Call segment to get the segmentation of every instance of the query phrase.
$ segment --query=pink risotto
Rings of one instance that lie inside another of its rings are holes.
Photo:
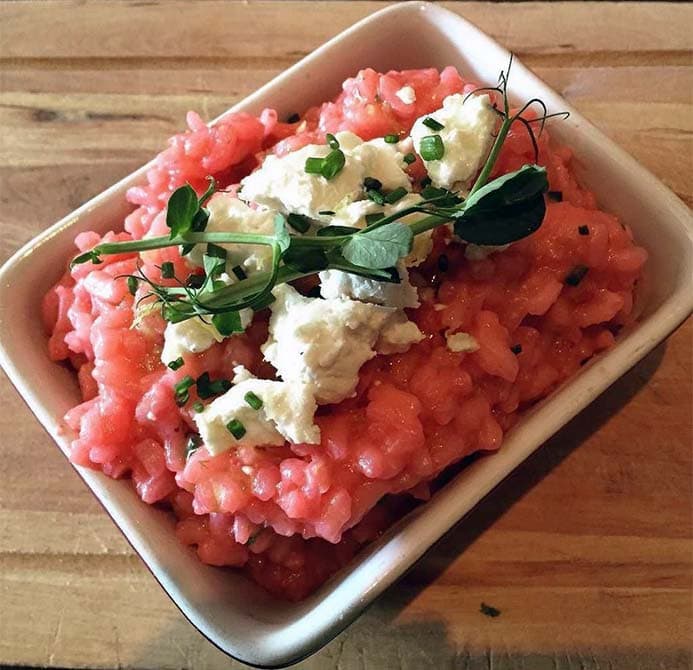
[[[145,314],[133,328],[135,305],[144,287],[133,296],[124,277],[139,268],[162,283],[161,264],[170,263],[181,277],[192,271],[177,247],[105,256],[100,264],[75,265],[47,294],[43,308],[51,358],[69,363],[77,373],[83,401],[66,415],[66,423],[77,435],[71,446],[71,461],[117,478],[130,478],[144,503],[167,505],[177,517],[177,536],[207,564],[241,568],[272,594],[294,600],[307,596],[390,524],[403,497],[425,500],[438,473],[473,452],[499,450],[505,433],[521,416],[523,410],[548,394],[596,353],[611,346],[618,330],[632,318],[634,288],[647,257],[624,224],[598,208],[593,195],[578,184],[571,169],[571,149],[552,143],[548,130],[538,136],[538,164],[546,168],[549,185],[542,228],[499,252],[472,258],[446,226],[434,230],[432,251],[408,275],[422,304],[405,312],[425,336],[403,353],[379,354],[361,366],[356,394],[336,404],[320,404],[315,417],[321,443],[240,447],[212,456],[204,445],[188,454],[186,445],[197,432],[193,406],[198,397],[192,386],[188,405],[176,404],[174,388],[185,376],[231,379],[238,364],[264,380],[277,375],[260,350],[268,335],[269,309],[257,312],[247,330],[214,344],[202,353],[186,354],[182,366],[174,370],[160,362],[166,324],[159,311]],[[81,253],[103,241],[136,239],[167,234],[166,207],[170,194],[187,182],[200,194],[212,175],[220,188],[231,191],[271,153],[281,156],[310,144],[325,144],[325,134],[349,130],[364,140],[409,133],[415,120],[440,108],[445,97],[477,88],[450,68],[381,73],[368,69],[345,81],[339,97],[287,120],[268,108],[258,117],[234,113],[210,128],[192,111],[187,116],[188,130],[172,138],[147,173],[146,183],[130,189],[126,197],[135,207],[122,226],[102,237],[94,232],[80,234],[74,242]],[[523,125],[512,126],[492,175],[503,175],[535,161],[532,143]],[[479,348],[456,351],[446,339],[459,332],[472,336]],[[419,155],[405,169],[414,184],[426,175]],[[310,276],[293,284],[303,294],[309,293],[318,282]],[[415,96],[401,96],[403,87],[413,88]]]

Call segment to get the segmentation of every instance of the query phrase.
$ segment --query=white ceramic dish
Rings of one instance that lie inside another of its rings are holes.
[[[552,125],[553,135],[574,148],[583,182],[596,193],[603,206],[627,222],[650,254],[644,288],[640,296],[642,317],[637,327],[619,337],[617,345],[582,369],[580,373],[536,408],[507,436],[501,452],[474,462],[426,503],[404,519],[305,602],[293,605],[275,600],[239,574],[205,566],[178,543],[172,531],[172,520],[163,512],[141,503],[128,481],[114,481],[94,471],[76,468],[171,598],[193,624],[223,651],[247,663],[263,666],[282,666],[308,655],[330,640],[391,584],[445,532],[543,442],[677,327],[693,309],[693,238],[690,212],[672,193],[515,60],[510,84],[513,98],[541,97],[552,111],[570,109],[570,120]],[[509,53],[462,18],[440,7],[416,2],[387,7],[348,29],[233,108],[254,113],[269,105],[287,114],[336,95],[342,80],[368,65],[380,70],[453,64],[479,82],[495,82],[499,71],[507,65]],[[36,334],[36,306],[73,253],[73,239],[80,230],[117,228],[129,209],[123,197],[126,188],[142,179],[144,167],[98,196],[27,244],[0,270],[0,363],[31,409],[65,453],[71,436],[60,424],[66,410],[80,401],[74,375],[47,359],[45,338]]]

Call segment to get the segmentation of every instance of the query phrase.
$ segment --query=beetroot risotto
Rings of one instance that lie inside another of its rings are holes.
[[[495,88],[481,89],[450,68],[381,73],[366,69],[346,81],[335,100],[283,119],[269,108],[258,117],[231,113],[210,128],[191,111],[186,132],[174,136],[146,173],[146,182],[127,191],[134,209],[114,232],[80,234],[75,241],[80,254],[45,298],[43,309],[52,360],[68,362],[76,371],[83,399],[64,419],[76,435],[71,447],[71,461],[117,478],[130,477],[144,503],[169,505],[177,519],[177,536],[207,564],[242,568],[269,592],[291,600],[305,597],[390,524],[399,499],[427,499],[434,477],[472,452],[497,450],[523,410],[548,394],[596,353],[613,345],[615,333],[632,318],[634,288],[647,257],[624,224],[598,209],[594,196],[578,184],[571,169],[571,149],[553,143],[543,125],[551,116],[539,100],[515,109],[508,104],[506,71]]]

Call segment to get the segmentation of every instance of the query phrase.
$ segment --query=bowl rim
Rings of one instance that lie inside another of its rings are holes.
[[[494,455],[496,476],[486,478],[482,486],[467,492],[464,500],[451,484],[459,480],[460,474],[436,494],[435,504],[422,505],[392,527],[378,540],[357,555],[345,569],[340,571],[338,580],[331,580],[317,591],[320,599],[348,586],[348,578],[376,562],[385,549],[398,541],[413,548],[392,568],[385,569],[381,560],[381,577],[352,595],[346,606],[337,609],[328,616],[315,597],[307,599],[309,604],[292,625],[275,627],[265,624],[260,627],[267,638],[277,638],[265,653],[249,644],[241,648],[196,617],[180,602],[181,596],[150,562],[112,507],[95,488],[93,472],[73,465],[168,596],[185,617],[211,642],[229,656],[255,667],[275,667],[300,661],[328,642],[361,613],[370,602],[389,586],[445,532],[496,486],[547,438],[678,326],[693,311],[693,277],[687,294],[680,286],[636,332],[626,335],[610,352],[611,366],[617,373],[608,370],[601,358],[586,366],[590,381],[581,392],[571,397],[560,390],[526,414],[512,438],[533,445],[512,453],[501,451]],[[364,18],[325,43],[309,55],[272,79],[211,122],[216,123],[229,114],[256,106],[276,88],[292,80],[305,66],[318,61],[334,46],[372,22],[396,15],[418,17],[421,13],[457,22],[482,36],[507,54],[506,50],[464,18],[440,6],[416,0],[386,7]],[[2,325],[3,287],[10,282],[14,270],[37,248],[71,227],[98,204],[120,196],[127,186],[140,179],[152,163],[149,162],[102,192],[22,246],[0,269],[0,325]],[[685,205],[632,158],[588,122],[516,59],[514,65],[529,80],[554,94],[578,121],[588,127],[604,142],[605,150],[614,154],[619,162],[638,173],[640,178],[652,180],[662,198],[683,217],[689,215]],[[60,444],[55,428],[55,417],[50,416],[40,397],[27,384],[21,371],[12,359],[0,327],[0,363],[26,403],[51,437]],[[561,397],[565,404],[561,418],[545,425],[540,432],[541,439],[525,437],[530,431],[528,419],[549,403],[557,402]],[[320,624],[310,634],[287,640],[286,631],[311,618]],[[422,532],[426,513],[434,509],[444,509],[434,531]],[[486,459],[481,459],[465,469],[465,480],[488,468]],[[693,230],[688,230],[688,258],[693,255]],[[459,512],[466,504],[468,510]]]

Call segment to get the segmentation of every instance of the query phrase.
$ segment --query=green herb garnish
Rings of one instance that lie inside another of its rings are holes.
[[[182,357],[178,357],[178,358],[168,363],[167,365],[170,369],[174,371],[179,369],[180,368],[184,365],[184,361]]]
[[[174,270],[174,266],[172,262],[164,262],[161,266],[161,274],[162,278],[167,279],[174,278],[175,274]]]
[[[343,169],[346,159],[344,153],[339,147],[339,143],[335,136],[328,133],[326,137],[329,146],[332,150],[326,157],[310,157],[306,159],[304,170],[307,174],[318,174],[329,180],[333,179]]]
[[[252,409],[257,410],[261,409],[263,405],[262,399],[253,392],[250,391],[245,394],[244,398],[246,402]]]
[[[445,126],[432,117],[426,117],[422,123],[431,130],[438,131],[442,130]]]
[[[190,375],[186,375],[177,383],[173,386],[175,402],[179,406],[183,406],[189,401],[189,389],[195,384],[195,380]]]
[[[386,143],[392,144],[396,144],[399,140],[399,138],[397,134],[387,134],[383,138]]]
[[[486,616],[493,618],[500,616],[501,612],[500,610],[483,602],[482,602],[480,606],[480,612]]]
[[[295,230],[300,233],[304,233],[308,231],[310,227],[310,222],[307,217],[299,214],[291,213],[287,215],[287,223]]]
[[[205,372],[197,378],[196,382],[197,394],[202,399],[208,399],[222,394],[229,390],[232,386],[231,382],[226,379],[211,380],[210,376],[208,372]]]
[[[192,410],[197,413],[204,411],[204,405],[203,403],[198,401],[199,402],[195,402],[192,406]]]
[[[378,179],[370,177],[366,177],[363,182],[364,189],[367,191],[372,190],[380,191],[384,185]]]
[[[589,227],[586,225],[582,225],[578,227],[578,232],[580,236],[588,236],[590,233]]]
[[[193,434],[189,436],[186,444],[185,453],[186,460],[201,446],[202,442],[201,438],[197,434]]]
[[[577,287],[581,282],[587,273],[589,268],[584,265],[576,265],[571,271],[564,279],[565,284],[573,287]]]
[[[516,344],[512,346],[511,345],[510,349],[513,354],[518,355],[522,352],[522,348],[521,344]]]
[[[403,160],[405,164],[410,165],[416,161],[416,156],[412,153],[408,153],[403,156]]]
[[[561,191],[548,191],[547,196],[550,201],[557,202],[562,202],[563,198],[563,195]]]
[[[406,188],[402,187],[398,187],[386,195],[385,195],[384,199],[385,203],[389,204],[393,204],[397,202],[405,196],[406,196],[408,192]]]
[[[240,440],[246,433],[247,431],[245,427],[242,422],[237,419],[232,419],[226,426],[227,430],[231,433],[236,440]]]
[[[127,276],[127,285],[129,293],[133,296],[135,296],[139,285],[139,281],[136,277],[132,276]]]
[[[420,143],[419,152],[422,158],[427,161],[439,160],[443,158],[445,151],[444,143],[439,135],[430,135],[422,138]]]

